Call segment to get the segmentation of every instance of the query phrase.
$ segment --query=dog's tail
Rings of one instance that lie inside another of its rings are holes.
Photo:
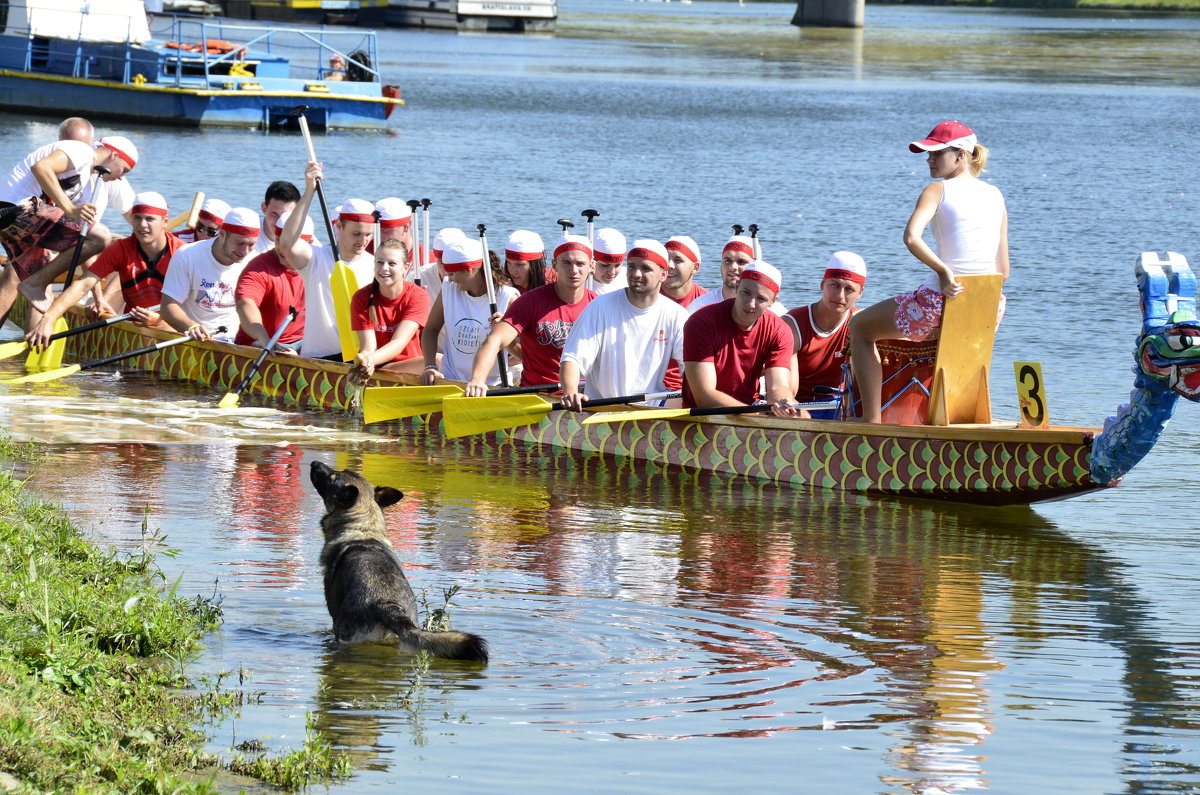
[[[382,612],[381,620],[394,633],[399,637],[401,644],[414,652],[424,651],[438,658],[487,662],[488,658],[487,643],[483,638],[474,634],[454,631],[435,632],[422,630],[415,626],[401,608],[395,604],[381,605]]]

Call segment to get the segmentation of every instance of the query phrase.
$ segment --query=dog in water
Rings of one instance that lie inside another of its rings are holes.
[[[311,463],[311,481],[324,502],[326,512],[320,521],[325,540],[321,555],[325,595],[337,639],[342,642],[396,642],[403,651],[410,653],[426,652],[441,658],[486,661],[488,657],[486,642],[477,635],[459,632],[432,632],[419,629],[416,600],[387,535],[383,509],[403,499],[403,493],[388,487],[375,487],[359,474],[348,470],[337,471],[318,461]]]

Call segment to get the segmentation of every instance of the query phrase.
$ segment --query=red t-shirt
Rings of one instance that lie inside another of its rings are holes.
[[[792,354],[792,334],[783,321],[769,310],[747,331],[740,328],[732,321],[733,298],[728,300],[701,308],[686,321],[684,328],[684,362],[712,362],[716,367],[717,389],[746,404],[752,403],[757,397],[758,380],[769,367],[789,368]],[[683,406],[690,408],[697,406],[684,373]]]
[[[555,284],[547,284],[523,294],[510,305],[503,319],[517,330],[521,346],[523,368],[521,384],[526,386],[558,383],[560,356],[572,326],[584,309],[596,296],[596,292],[585,290],[583,299],[570,305],[561,300]]]
[[[186,243],[173,235],[167,234],[166,248],[152,267],[142,254],[136,237],[131,235],[109,244],[88,270],[102,280],[115,271],[121,283],[122,293],[127,309],[135,307],[150,308],[160,304],[163,282],[173,254]]]
[[[828,399],[828,395],[817,396],[812,391],[813,387],[819,385],[841,388],[844,384],[843,364],[848,362],[843,353],[848,339],[849,315],[837,329],[826,335],[818,334],[812,322],[811,306],[802,306],[787,312],[799,329],[800,344],[797,354],[798,360],[799,388],[795,399],[801,402]],[[853,307],[851,314],[858,309]]]
[[[261,314],[262,324],[269,334],[274,334],[287,315],[291,306],[297,308],[297,314],[278,342],[287,343],[299,342],[304,337],[305,321],[305,289],[302,276],[296,271],[283,265],[272,249],[253,258],[244,268],[235,287],[235,300],[248,299],[257,305]],[[234,341],[237,345],[252,345],[255,341],[240,326]]]
[[[404,282],[400,295],[395,298],[387,298],[380,294],[374,294],[375,324],[370,317],[373,284],[356,291],[352,299],[351,308],[352,329],[356,331],[375,330],[377,350],[391,341],[396,330],[403,321],[410,320],[418,324],[418,329],[405,347],[392,361],[401,361],[423,356],[420,341],[421,331],[427,323],[431,302],[427,292],[413,283]]]
[[[669,299],[686,308],[694,301],[701,296],[707,294],[709,291],[693,281],[691,289],[681,298],[676,298],[663,291],[662,294]]]

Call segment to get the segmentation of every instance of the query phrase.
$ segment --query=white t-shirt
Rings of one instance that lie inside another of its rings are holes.
[[[727,299],[723,295],[722,288],[717,288],[695,299],[686,309],[689,314],[693,314],[701,308],[714,304],[720,303]],[[787,313],[788,309],[781,301],[777,300],[770,306],[770,311],[777,315],[782,317]]]
[[[443,278],[440,274],[438,264],[435,262],[422,267],[419,270],[421,281],[421,287],[426,290],[432,302],[436,300],[442,289]],[[418,271],[415,267],[409,270],[407,280],[415,282]]]
[[[80,177],[80,184],[71,190],[66,191],[68,198],[75,202],[82,192],[85,184],[89,180],[94,160],[94,148],[78,140],[59,141],[43,146],[27,155],[21,162],[17,164],[0,188],[0,201],[17,204],[33,196],[39,196],[44,192],[32,171],[33,165],[56,151],[64,151],[70,162],[69,169],[57,175],[60,182],[74,176]]]
[[[304,281],[306,310],[305,331],[300,350],[304,356],[320,358],[342,352],[332,293],[331,280],[335,263],[332,247],[313,247],[309,265],[299,271]],[[354,274],[359,289],[370,284],[374,277],[374,263],[368,255],[346,263]]]
[[[627,281],[625,269],[623,267],[611,283],[604,283],[600,281],[593,276],[588,279],[589,288],[596,292],[598,296],[622,290],[627,286]]]
[[[575,362],[585,378],[584,393],[590,398],[604,398],[664,391],[663,378],[670,361],[683,362],[683,327],[689,316],[686,309],[660,294],[652,306],[642,309],[630,304],[625,290],[597,297],[587,306],[573,325],[560,359]]]
[[[445,347],[440,370],[446,378],[465,381],[470,379],[475,354],[490,331],[489,320],[490,316],[489,303],[486,293],[478,297],[469,295],[452,282],[445,280],[440,295],[443,309],[445,340]],[[519,294],[514,288],[505,285],[496,287],[497,311],[503,316],[509,305]],[[489,371],[487,383],[492,385],[500,383],[498,364]]]
[[[223,266],[211,255],[216,239],[209,239],[180,248],[172,258],[163,285],[162,293],[178,302],[183,310],[192,320],[201,324],[218,340],[232,341],[239,327],[234,291],[242,270],[253,254],[229,266]],[[218,336],[216,328],[223,325],[227,330]]]
[[[102,220],[105,209],[111,207],[124,219],[124,215],[133,209],[136,193],[126,178],[100,182],[101,187],[99,203],[94,201],[89,181],[80,196],[80,203],[94,203],[98,210],[97,222]]]

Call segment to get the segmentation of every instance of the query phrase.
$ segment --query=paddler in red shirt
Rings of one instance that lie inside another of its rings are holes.
[[[596,294],[585,286],[593,268],[592,249],[587,237],[565,234],[553,251],[553,267],[558,280],[530,291],[513,302],[499,323],[495,325],[475,355],[472,375],[465,388],[466,396],[486,396],[488,374],[499,352],[519,340],[523,367],[521,381],[522,386],[557,384],[559,376],[560,357],[572,325]]]
[[[299,355],[295,346],[303,339],[305,327],[305,287],[303,277],[291,264],[289,249],[274,247],[249,261],[239,277],[235,290],[236,309],[239,320],[239,328],[234,343],[241,345],[263,347],[270,339],[294,306],[298,313],[278,341],[274,351],[289,355]],[[311,244],[314,233],[314,225],[311,217],[305,216],[299,238]],[[292,212],[285,211],[275,221],[274,233],[277,240]]]
[[[428,321],[431,302],[425,290],[405,278],[411,267],[408,249],[398,240],[383,241],[375,255],[375,273],[373,283],[357,291],[353,297],[351,307],[352,327],[357,333],[361,345],[349,377],[354,383],[362,383],[378,369],[415,374],[422,373],[424,361],[421,345],[421,333]]]
[[[169,209],[165,199],[157,192],[144,192],[136,195],[131,213],[132,235],[111,243],[69,288],[60,293],[38,323],[26,336],[31,347],[39,349],[49,344],[55,322],[86,293],[112,273],[117,273],[125,308],[134,314],[134,322],[145,326],[166,327],[156,310],[160,302],[163,282],[174,253],[186,244],[166,231]]]
[[[785,323],[769,310],[780,291],[781,275],[777,268],[764,262],[756,261],[742,268],[735,296],[731,299],[699,309],[689,319],[684,328],[684,361],[683,401],[684,407],[727,407],[749,405],[757,401],[760,376],[765,380],[767,401],[772,412],[781,417],[808,416],[794,407],[791,393],[792,337]]]
[[[821,282],[822,298],[815,303],[790,310],[783,318],[793,335],[794,365],[792,391],[798,401],[806,402],[824,399],[828,395],[818,395],[813,392],[814,386],[825,386],[840,389],[844,387],[843,365],[847,360],[844,354],[848,343],[849,318],[856,312],[855,302],[863,294],[867,269],[862,257],[852,252],[838,251],[831,256]],[[826,418],[836,418],[833,413]]]

